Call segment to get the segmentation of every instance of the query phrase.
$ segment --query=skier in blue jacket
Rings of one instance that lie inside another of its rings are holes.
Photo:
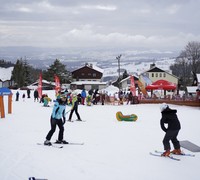
[[[58,141],[57,139],[56,143],[61,144],[67,144],[69,143],[64,140],[63,141],[64,128],[65,120],[66,122],[65,110],[67,102],[66,101],[66,96],[67,95],[63,94],[59,97],[61,98],[56,100],[58,101],[55,102],[53,110],[51,116],[50,120],[51,124],[51,129],[48,133],[46,137],[46,140],[44,141],[44,145],[52,145],[50,141],[56,129],[56,124],[59,128]]]
[[[84,105],[86,96],[87,96],[85,89],[83,89],[81,93],[81,101],[82,105]]]

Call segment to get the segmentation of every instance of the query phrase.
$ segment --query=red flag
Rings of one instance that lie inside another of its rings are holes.
[[[39,98],[42,98],[42,73],[40,73],[38,85],[37,91],[38,89]]]
[[[130,79],[131,83],[130,90],[131,91],[133,96],[136,96],[136,90],[134,80],[134,78],[131,74]]]
[[[55,94],[59,94],[58,93],[61,89],[60,84],[60,80],[58,76],[56,75],[54,76],[55,82]]]

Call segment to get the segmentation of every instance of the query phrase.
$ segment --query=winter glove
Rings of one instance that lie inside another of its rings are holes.
[[[66,120],[65,116],[64,118],[63,116],[63,126],[65,124]]]

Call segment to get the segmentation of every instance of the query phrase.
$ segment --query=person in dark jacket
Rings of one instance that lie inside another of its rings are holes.
[[[34,103],[37,99],[37,103],[39,99],[39,94],[37,88],[34,92]]]
[[[160,108],[162,116],[161,121],[160,119],[160,124],[161,128],[165,133],[165,135],[163,141],[164,148],[165,152],[161,155],[164,156],[169,156],[170,154],[171,153],[180,155],[181,153],[182,155],[180,148],[180,144],[177,138],[179,132],[181,128],[181,126],[178,118],[176,112],[177,114],[177,110],[173,109],[170,109],[168,105],[164,103],[160,106]],[[174,147],[174,150],[170,152],[170,141],[171,141]],[[167,127],[164,125],[167,124]]]
[[[19,101],[19,91],[17,91],[16,94],[16,101]]]

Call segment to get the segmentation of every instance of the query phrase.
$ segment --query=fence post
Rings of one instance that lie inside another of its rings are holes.
[[[5,112],[4,105],[3,96],[0,96],[0,108],[1,118],[5,118]]]
[[[12,112],[12,94],[8,96],[8,114],[11,114]]]

